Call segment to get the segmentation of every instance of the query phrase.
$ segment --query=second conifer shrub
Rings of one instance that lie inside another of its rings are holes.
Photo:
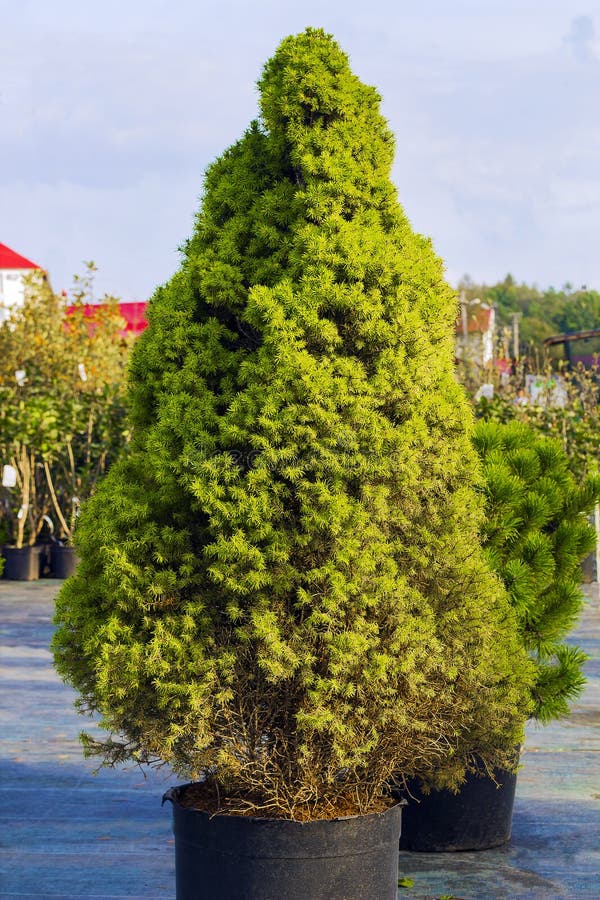
[[[527,712],[529,671],[507,595],[487,563],[479,542],[478,462],[471,442],[472,420],[469,404],[453,373],[456,301],[428,239],[412,232],[390,179],[394,140],[379,110],[379,95],[351,72],[346,55],[323,31],[312,29],[284,40],[259,81],[261,118],[207,172],[202,205],[180,269],[149,303],[149,327],[135,346],[129,381],[133,437],[129,453],[112,469],[82,514],[76,542],[82,562],[58,597],[55,654],[58,671],[81,692],[81,710],[100,713],[109,739],[85,738],[87,750],[108,761],[167,762],[181,775],[214,783],[222,809],[301,818],[375,809],[392,774],[428,775],[444,763],[442,780],[455,784],[462,776],[471,746],[490,764],[509,764]]]
[[[579,696],[585,683],[582,668],[586,658],[581,650],[565,641],[581,610],[583,600],[581,560],[595,548],[595,530],[586,517],[600,498],[600,476],[591,474],[577,484],[569,466],[569,459],[558,441],[539,436],[524,423],[513,422],[506,424],[479,422],[473,440],[483,463],[486,517],[483,530],[484,544],[490,563],[505,584],[518,618],[519,635],[537,668],[532,693],[532,715],[543,723],[568,715],[570,702]]]

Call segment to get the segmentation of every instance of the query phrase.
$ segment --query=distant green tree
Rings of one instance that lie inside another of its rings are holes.
[[[553,320],[557,325],[559,332],[574,332],[595,329],[600,329],[600,292],[589,290],[581,290],[571,294],[560,310],[554,313]]]
[[[510,764],[528,707],[529,664],[519,644],[508,598],[484,559],[477,535],[481,525],[471,411],[453,370],[456,299],[428,240],[412,232],[390,179],[394,140],[379,111],[379,95],[351,73],[346,55],[324,31],[311,29],[283,41],[259,80],[261,119],[207,171],[203,204],[180,270],[150,301],[149,326],[134,348],[131,369],[132,451],[112,468],[83,512],[76,539],[82,562],[57,599],[56,666],[81,693],[81,709],[102,714],[103,727],[117,736],[85,743],[107,761],[167,762],[183,775],[216,779],[224,808],[261,810],[285,816],[335,815],[341,798],[354,809],[372,809],[391,775],[439,772],[453,784],[462,778],[471,744],[491,763]]]
[[[520,314],[519,326],[521,353],[542,355],[543,341],[551,335],[600,328],[600,293],[586,288],[575,289],[567,283],[562,289],[548,288],[542,291],[533,285],[518,283],[509,273],[504,280],[493,285],[475,283],[468,275],[462,279],[458,287],[468,301],[477,298],[496,307],[499,329],[510,326],[514,312]]]

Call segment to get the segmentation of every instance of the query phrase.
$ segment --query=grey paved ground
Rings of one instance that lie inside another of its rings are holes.
[[[77,733],[87,723],[72,710],[73,693],[54,674],[48,649],[54,596],[60,584],[51,581],[20,584],[0,581],[0,768],[2,779],[0,885],[1,898],[141,898],[174,898],[173,847],[169,809],[160,807],[161,794],[174,779],[157,773],[147,780],[136,770],[92,773],[93,764],[82,759]],[[557,898],[600,898],[600,610],[596,585],[574,639],[593,656],[587,666],[588,688],[567,722],[530,730],[518,784],[512,843],[500,850],[458,854],[400,854],[400,872],[414,881],[413,887],[399,890],[398,896],[409,899],[448,896],[470,900],[553,900]]]

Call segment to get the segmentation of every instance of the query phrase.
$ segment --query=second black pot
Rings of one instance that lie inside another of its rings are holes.
[[[398,842],[401,825],[402,805],[398,804],[382,813],[329,820],[301,822],[291,820],[218,815],[212,817],[203,811],[181,807],[178,798],[185,789],[185,785],[167,791],[163,799],[172,801],[176,859],[176,900],[318,900],[396,900],[398,873]]]
[[[58,543],[51,544],[50,557],[50,562],[51,576],[55,578],[65,579],[71,576],[75,571],[78,563],[78,559],[75,549],[71,546],[65,546]]]
[[[511,835],[512,816],[516,785],[516,774],[503,771],[494,771],[498,786],[489,775],[469,774],[457,794],[446,790],[438,791],[432,790],[429,795],[424,795],[416,783],[409,783],[410,794],[403,795],[408,802],[403,815],[400,849],[423,852],[440,852],[490,849],[507,843]]]

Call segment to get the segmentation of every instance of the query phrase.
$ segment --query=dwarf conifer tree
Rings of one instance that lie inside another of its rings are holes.
[[[559,442],[538,435],[524,423],[512,422],[505,425],[482,421],[476,425],[474,442],[483,462],[486,515],[483,531],[485,547],[491,565],[504,582],[518,617],[520,635],[524,645],[536,663],[536,676],[532,692],[534,717],[544,723],[568,714],[570,702],[579,696],[585,682],[581,668],[586,658],[582,651],[564,640],[576,621],[582,606],[580,561],[595,547],[595,530],[585,517],[600,497],[600,476],[589,475],[578,484],[569,468],[569,459]]]
[[[485,560],[477,537],[481,523],[470,407],[453,374],[453,329],[457,305],[429,241],[411,231],[390,179],[394,140],[378,109],[379,95],[351,73],[347,57],[324,31],[310,29],[283,41],[259,81],[261,118],[207,170],[203,202],[180,269],[149,303],[149,326],[134,349],[129,382],[133,436],[129,453],[112,469],[82,515],[76,542],[83,562],[59,596],[55,648],[57,668],[81,693],[83,710],[98,711],[112,738],[86,743],[109,762],[164,760],[184,776],[215,778],[223,807],[299,817],[334,814],[338,808],[371,809],[392,773],[427,774],[444,762],[446,780],[459,780],[473,746],[492,764],[508,760],[526,715],[529,663],[519,644],[507,596]]]

